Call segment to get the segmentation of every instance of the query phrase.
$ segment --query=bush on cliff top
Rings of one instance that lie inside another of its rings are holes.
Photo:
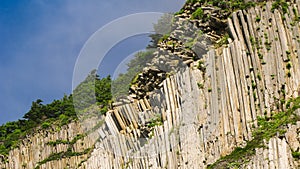
[[[41,99],[33,102],[30,110],[24,115],[23,119],[17,120],[19,121],[9,122],[1,126],[0,127],[0,154],[6,156],[10,150],[18,146],[22,139],[26,138],[26,136],[33,133],[40,125],[44,130],[48,128],[55,123],[57,125],[66,125],[71,121],[77,119],[76,113],[74,109],[72,95],[68,96],[66,95],[60,100],[55,100],[51,103],[44,105]],[[99,79],[97,75],[95,82],[95,88],[97,103],[102,105],[103,109],[107,107],[110,99],[111,99],[111,95],[110,91],[111,81],[110,77]],[[92,91],[88,87],[94,87],[87,85],[79,85],[76,90],[77,92],[81,93],[85,93],[88,91]],[[86,82],[89,77],[83,83],[85,84],[90,82]]]

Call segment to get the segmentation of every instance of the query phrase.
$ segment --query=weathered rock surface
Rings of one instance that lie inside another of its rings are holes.
[[[68,158],[62,157],[58,160],[51,161],[41,165],[40,168],[78,168],[82,169],[117,168],[204,168],[217,161],[220,157],[230,154],[236,146],[243,147],[247,141],[252,139],[253,128],[257,127],[257,116],[270,116],[271,112],[285,111],[285,105],[279,101],[299,97],[300,85],[300,63],[299,22],[293,22],[295,8],[300,14],[300,0],[296,1],[288,7],[289,13],[284,15],[278,10],[271,12],[272,2],[268,2],[265,8],[258,6],[248,10],[235,12],[227,21],[231,36],[231,43],[217,49],[211,48],[198,62],[192,62],[175,73],[167,76],[162,73],[162,77],[149,92],[127,104],[116,106],[113,110],[108,112],[102,125],[92,137],[98,136],[99,140],[90,154]],[[47,158],[51,153],[56,152],[66,151],[68,147],[60,144],[54,147],[49,146],[45,143],[52,140],[74,138],[76,134],[82,132],[75,122],[57,132],[42,131],[23,141],[20,147],[11,151],[8,158],[8,162],[1,162],[0,168],[34,168],[37,163]],[[266,147],[257,149],[255,154],[243,168],[299,168],[300,161],[292,157],[292,151],[299,151],[300,143],[300,122],[296,124],[290,124],[286,133],[283,137],[275,137],[266,142]],[[85,137],[73,146],[74,150],[81,151],[94,146],[92,139]],[[146,75],[148,79],[143,83],[148,84],[158,79],[160,72],[153,67],[146,72],[157,72],[152,76]],[[166,46],[161,48],[161,52],[169,49],[171,53],[177,52],[171,47]],[[187,17],[191,14],[187,12],[181,15]],[[178,30],[176,34],[181,34]],[[299,115],[300,110],[296,110]]]
[[[87,136],[77,140],[73,145],[67,144],[63,144],[51,145],[46,143],[54,142],[59,140],[70,141],[70,142],[83,133],[83,132],[78,122],[73,122],[61,128],[53,127],[52,129],[45,131],[40,129],[36,131],[34,135],[30,136],[23,140],[19,147],[14,149],[10,152],[8,157],[7,162],[1,161],[0,166],[1,169],[5,168],[8,169],[22,169],[27,168],[32,169],[38,166],[42,169],[57,168],[66,168],[64,167],[73,168],[77,168],[79,164],[83,161],[88,158],[88,153],[84,154],[75,156],[65,157],[58,157],[58,159],[48,162],[44,164],[38,165],[38,163],[48,158],[52,154],[60,153],[65,152],[70,148],[72,149],[72,152],[82,152],[89,148],[92,148],[94,144]]]

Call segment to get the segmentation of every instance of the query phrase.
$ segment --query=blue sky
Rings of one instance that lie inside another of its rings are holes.
[[[185,0],[77,0],[0,0],[0,89],[0,125],[5,122],[19,119],[29,110],[32,102],[39,98],[48,103],[55,99],[59,99],[65,94],[70,94],[72,87],[72,76],[75,62],[78,55],[84,44],[93,33],[106,24],[113,20],[123,16],[140,12],[173,12],[178,11],[182,6]],[[147,44],[147,35],[139,36],[127,40],[119,44],[109,53],[107,57],[111,57],[122,54],[127,55],[141,48]],[[105,76],[110,71],[102,73]]]

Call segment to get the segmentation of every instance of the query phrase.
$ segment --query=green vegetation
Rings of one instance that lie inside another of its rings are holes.
[[[256,89],[257,86],[255,82],[252,80],[252,88],[253,90]]]
[[[179,9],[181,10],[177,12],[173,15],[180,15],[180,14],[184,13],[184,9]]]
[[[108,110],[108,106],[110,103],[112,98],[111,91],[111,77],[109,76],[105,78],[100,79],[98,75],[96,74],[96,70],[93,70],[82,83],[79,84],[73,92],[76,97],[73,101],[74,105],[75,105],[77,110],[81,112],[82,112],[87,108],[95,104],[99,105],[101,108],[101,114],[103,114]]]
[[[42,100],[38,99],[37,101],[33,102],[30,111],[24,115],[24,119],[13,122],[9,122],[1,126],[0,127],[0,154],[7,155],[10,149],[17,147],[20,140],[26,137],[27,135],[32,133],[36,127],[40,126],[45,129],[51,126],[51,122],[58,118],[61,114],[65,114],[70,120],[76,118],[72,103],[72,96],[66,96],[61,100],[56,100],[51,103],[47,105],[42,105]],[[60,124],[60,122],[58,119],[57,123]]]
[[[166,41],[170,35],[169,22],[165,23],[162,19],[159,23],[154,25],[155,29],[164,32],[164,36],[157,34],[150,35],[153,43],[149,45],[147,50],[137,53],[134,59],[129,62],[127,73],[118,75],[120,76],[112,82],[110,76],[100,79],[95,70],[80,84],[77,87],[73,92],[82,99],[73,101],[73,95],[65,95],[62,99],[53,101],[52,103],[46,104],[40,99],[33,102],[30,110],[24,115],[23,119],[13,122],[8,122],[0,127],[0,154],[6,156],[10,150],[18,146],[21,140],[34,132],[37,128],[48,129],[54,125],[59,126],[65,125],[77,119],[76,113],[73,105],[83,112],[92,105],[97,104],[100,108],[99,115],[103,115],[109,108],[111,102],[119,96],[128,94],[129,87],[137,81],[137,75],[154,57],[154,51],[149,48],[156,48],[158,43]],[[207,168],[238,167],[247,162],[251,156],[255,155],[255,149],[263,146],[263,140],[268,140],[277,135],[283,135],[286,131],[286,124],[294,123],[300,120],[294,111],[300,107],[300,97],[288,101],[280,100],[281,104],[286,103],[287,111],[285,112],[274,113],[271,117],[258,117],[258,127],[253,133],[253,139],[247,142],[245,147],[238,147],[230,154],[222,158]],[[85,136],[81,134],[79,134],[71,140],[59,140],[47,142],[47,145],[54,146],[61,144],[70,145],[67,151],[52,154],[47,158],[37,163],[41,165],[51,161],[63,158],[83,155],[91,152],[92,148],[88,148],[82,152],[73,152],[72,147],[76,142]],[[187,0],[187,3],[194,3],[199,2],[202,4],[212,5],[220,8],[224,12],[230,13],[239,9],[245,9],[255,6],[255,2],[246,2],[243,0],[227,0],[223,1],[215,0]],[[281,9],[285,15],[288,11],[288,3],[284,0],[276,0],[272,5],[272,13],[276,9]],[[152,128],[163,124],[162,116],[156,116],[147,123],[147,127]],[[198,8],[192,14],[191,19],[209,19],[210,15],[206,17],[202,8]],[[229,34],[225,34],[216,45],[219,47],[225,44],[228,44]],[[254,37],[250,37],[251,44],[259,50],[259,42]],[[204,72],[206,71],[205,63],[199,60],[197,68]],[[187,48],[191,48],[195,40],[192,39],[185,44]],[[266,40],[265,45],[267,50],[271,50],[271,43]],[[300,158],[300,152],[293,152],[293,158]],[[299,21],[298,13],[294,9],[295,17],[294,21]],[[287,62],[286,68],[290,70],[292,66],[291,62]],[[205,84],[197,83],[199,89],[203,89]],[[266,64],[263,60],[263,55],[258,53],[259,58],[262,60],[262,64]],[[256,83],[252,82],[252,88],[256,90]],[[289,59],[291,51],[285,51]],[[256,22],[260,22],[261,18],[257,15]],[[286,75],[291,78],[291,73],[289,70]],[[262,80],[261,75],[257,74],[258,80]],[[182,9],[176,14],[180,14],[185,11]],[[212,92],[212,88],[207,88],[208,92]],[[111,94],[112,89],[115,98]],[[267,34],[264,38],[268,39]],[[167,16],[163,19],[169,19]],[[256,92],[254,96],[256,101]]]
[[[292,156],[297,159],[300,159],[300,152],[299,151],[297,152],[292,152]]]
[[[243,1],[245,0],[222,0],[224,1],[216,0],[188,0],[187,3],[189,3],[193,4],[199,2],[203,5],[212,5],[218,7],[223,10],[227,12],[232,12],[236,10],[243,9],[247,9],[255,6],[255,3],[250,1],[248,2]]]
[[[64,152],[54,153],[49,155],[48,158],[45,159],[39,162],[38,163],[38,167],[37,165],[36,169],[40,167],[39,166],[48,162],[61,159],[64,158],[76,156],[80,156],[85,154],[89,154],[93,149],[94,148],[88,148],[83,151],[81,152],[74,152],[70,149],[68,149],[68,150]]]
[[[113,99],[116,99],[121,96],[128,95],[129,90],[130,86],[136,82],[138,77],[138,75],[143,69],[146,65],[148,63],[153,59],[154,55],[153,56],[154,50],[148,49],[149,50],[138,52],[139,53],[135,54],[135,58],[130,61],[127,65],[128,67],[127,72],[123,74],[119,74],[118,78],[112,81],[112,89]]]
[[[157,115],[156,117],[152,118],[148,124],[147,125],[148,128],[152,128],[153,127],[162,125],[163,123],[161,115]]]
[[[283,11],[283,15],[284,14],[288,13],[288,6],[289,6],[287,2],[284,0],[275,0],[277,1],[273,2],[271,10],[271,12],[274,12],[276,8],[277,9],[281,9]]]
[[[257,77],[260,82],[262,79],[261,75],[259,74],[257,74]]]
[[[59,159],[71,157],[76,156],[80,156],[85,154],[89,154],[93,149],[93,147],[85,149],[84,151],[80,152],[74,152],[73,149],[74,144],[79,140],[84,138],[85,135],[81,134],[77,134],[71,141],[67,140],[61,140],[51,141],[45,144],[52,146],[56,146],[59,144],[63,144],[68,145],[68,147],[67,151],[60,152],[58,153],[54,153],[50,154],[47,158],[39,162],[38,163],[38,167],[37,165],[36,169],[40,167],[40,165],[44,164],[50,161],[59,160]]]
[[[170,36],[171,28],[173,17],[173,16],[169,14],[164,14],[158,21],[154,26],[155,34],[151,34],[149,37],[152,39],[150,44],[148,45],[146,50],[136,53],[133,59],[127,64],[128,68],[126,73],[123,73],[119,74],[117,78],[112,81],[112,94],[113,100],[117,100],[123,96],[127,96],[129,91],[130,86],[136,83],[138,79],[138,74],[142,72],[143,68],[145,68],[148,62],[149,64],[154,57],[154,53],[159,43],[165,42],[169,44],[170,45],[174,45],[172,41],[170,41],[166,42]]]
[[[267,50],[270,51],[271,49],[271,44],[273,43],[269,42],[268,34],[266,33],[264,33],[265,43],[264,43]]]
[[[294,7],[293,10],[293,12],[295,16],[293,19],[292,26],[294,25],[295,27],[296,23],[299,23],[300,19],[300,17],[299,17],[297,9]]]
[[[158,41],[158,43],[160,43],[166,41],[170,36],[170,34],[166,34],[162,36]]]
[[[52,125],[47,121],[45,122],[43,122],[42,125],[41,125],[43,129],[46,129],[50,127]]]
[[[161,115],[159,114],[156,115],[156,116],[151,119],[150,120],[150,121],[146,123],[146,127],[150,129],[149,137],[150,139],[153,138],[154,134],[154,128],[155,126],[159,126],[163,125],[163,120]]]
[[[110,76],[101,79],[96,73],[94,69],[86,78],[84,81],[79,84],[73,92],[75,94],[69,96],[65,95],[61,100],[55,100],[51,103],[47,104],[43,104],[43,100],[39,99],[32,103],[31,109],[24,115],[23,119],[13,122],[9,122],[1,126],[0,127],[0,154],[6,156],[7,156],[10,150],[18,146],[21,140],[32,134],[39,128],[47,129],[55,126],[55,130],[60,130],[60,127],[69,123],[73,120],[77,120],[77,115],[79,115],[87,113],[90,107],[96,105],[101,110],[97,111],[98,115],[102,115],[106,113],[110,107],[112,100],[112,95],[111,91],[112,83]],[[137,73],[141,71],[145,66],[153,57],[153,50],[150,48],[156,48],[159,40],[163,37],[159,34],[166,34],[163,38],[167,38],[171,30],[172,19],[172,15],[168,14],[163,16],[154,27],[156,34],[149,35],[152,39],[146,51],[140,52],[136,54],[134,59],[128,64],[129,68],[128,72],[119,76],[119,78],[113,81],[113,91],[127,94],[129,87],[125,82],[132,83],[132,77],[135,77]],[[49,142],[48,145],[65,144],[71,144],[79,138],[77,136],[73,141],[59,140],[55,142]],[[100,126],[104,122],[99,122]],[[74,111],[76,107],[77,112]]]
[[[66,140],[62,140],[50,141],[47,143],[46,144],[48,145],[55,146],[59,144],[65,144],[72,145],[74,144],[79,140],[85,137],[84,136],[83,134],[78,134],[70,141]]]
[[[203,33],[200,29],[198,32],[197,30],[197,37],[191,38],[192,37],[187,38],[186,42],[184,42],[185,49],[186,48],[192,50],[192,49],[197,42],[199,37],[200,37],[204,34]],[[194,58],[193,57],[194,61],[198,59]]]
[[[197,83],[198,88],[200,89],[204,89],[204,84],[200,83]]]
[[[291,61],[290,63],[289,61],[286,65],[286,67],[289,71],[291,69],[292,65]]]
[[[198,63],[197,67],[200,71],[205,72],[206,71],[206,67],[204,61],[202,60],[201,59]]]
[[[271,50],[271,42],[266,41],[265,44],[266,49],[269,51]]]
[[[258,16],[256,16],[256,20],[255,18],[256,22],[260,22],[261,20],[262,19]]]
[[[255,38],[252,36],[250,36],[250,41],[252,46],[255,46],[256,42]]]
[[[228,39],[230,38],[229,34],[225,33],[227,34],[223,35],[223,37],[216,43],[215,47],[218,48],[229,43]]]
[[[219,8],[225,16],[225,20],[227,15],[227,18],[231,13],[237,10],[243,9],[247,9],[256,5],[254,2],[246,2],[243,0],[225,0],[221,1],[217,0],[187,0],[187,4],[193,4],[198,2],[202,5],[200,6],[214,6]],[[204,12],[202,8],[200,7],[193,12],[191,16],[191,19],[199,19],[205,22],[211,19],[211,15],[209,14],[204,14]]]
[[[228,168],[232,167],[239,168],[244,164],[248,162],[251,156],[255,155],[255,149],[258,148],[264,147],[263,139],[267,141],[271,138],[277,135],[282,136],[286,132],[286,128],[287,124],[296,124],[297,121],[300,121],[300,117],[295,114],[295,110],[300,109],[300,97],[299,97],[295,99],[291,99],[286,103],[288,110],[285,112],[274,113],[269,117],[258,117],[258,127],[253,132],[253,139],[247,142],[247,144],[244,148],[238,147],[229,155],[223,157],[213,164],[208,167],[208,169],[219,168]],[[293,152],[293,158],[299,158],[300,154],[299,152]],[[289,106],[294,105],[291,107]]]
[[[193,13],[192,14],[191,19],[202,19],[204,14],[203,10],[201,9],[203,8],[199,8]]]
[[[248,142],[246,146],[246,147],[243,148],[239,147],[235,148],[235,150],[230,154],[222,158],[212,165],[208,166],[208,169],[221,168],[240,168],[242,164],[246,163],[251,156],[255,154],[255,148],[257,148],[261,147],[259,141],[255,140],[251,140],[253,141]]]
[[[291,74],[290,69],[287,73],[287,76],[290,77],[291,77]]]
[[[169,14],[164,14],[158,21],[158,22],[153,25],[155,33],[148,36],[153,40],[149,41],[152,43],[147,46],[147,49],[156,49],[158,44],[164,41],[169,37],[172,30],[172,26],[174,18],[173,15]],[[182,9],[179,11],[183,12],[184,10]]]
[[[155,33],[154,35],[160,34],[158,35],[162,36],[160,35],[170,34],[172,30],[172,26],[174,17],[172,14],[167,14],[169,13],[165,14],[158,20],[158,22],[153,24],[153,26]],[[158,41],[154,41],[154,42],[154,44],[158,44],[156,43],[155,42],[157,42]]]
[[[193,4],[197,2],[202,2],[199,0],[187,0],[187,3],[192,3]]]
[[[9,122],[1,126],[0,127],[0,154],[6,156],[7,156],[10,150],[17,147],[22,139],[36,131],[40,126],[43,130],[55,125],[57,129],[58,128],[63,125],[65,125],[72,121],[77,119],[76,113],[74,109],[73,103],[73,99],[72,95],[68,96],[66,95],[60,100],[55,100],[51,103],[44,105],[42,100],[40,99],[32,103],[31,109],[24,115],[23,119],[13,122]],[[86,101],[88,100],[88,96],[91,94],[92,88],[95,88],[97,104],[101,105],[103,111],[107,109],[109,101],[111,100],[110,85],[111,82],[110,77],[99,79],[97,75],[95,81],[95,86],[92,85],[91,81],[93,76],[89,75],[86,80],[79,85],[75,90],[77,92],[83,96],[83,100]],[[86,103],[80,106],[86,106],[90,104]]]

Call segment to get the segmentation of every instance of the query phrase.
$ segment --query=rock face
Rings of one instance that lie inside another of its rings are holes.
[[[71,147],[73,152],[87,152],[85,153],[78,153],[73,156],[62,156],[54,160],[45,161],[51,154],[68,151],[69,145],[59,144],[52,146],[45,144],[50,141],[74,139],[78,133],[82,133],[78,123],[72,123],[58,131],[41,131],[23,141],[20,147],[11,151],[7,162],[1,161],[0,168],[35,168],[40,161],[39,168],[78,168],[82,169],[117,168],[206,168],[223,156],[230,154],[236,146],[243,147],[252,137],[252,131],[257,125],[258,116],[271,116],[272,112],[285,111],[285,99],[299,97],[300,85],[300,30],[300,24],[292,19],[299,16],[294,11],[300,12],[300,0],[296,0],[288,6],[288,13],[284,14],[277,10],[271,12],[272,2],[267,2],[265,6],[259,6],[246,10],[234,12],[227,22],[231,35],[230,43],[216,49],[212,47],[202,56],[200,60],[191,62],[173,74],[168,75],[153,68],[145,72],[155,72],[151,76],[147,74],[141,77],[147,76],[148,80],[145,84],[151,83],[159,77],[161,72],[162,78],[155,82],[156,86],[140,96],[146,96],[133,100],[129,103],[117,106],[106,114],[102,125],[86,137],[78,139]],[[276,136],[265,142],[266,147],[256,148],[256,153],[243,168],[300,168],[300,160],[292,157],[292,153],[300,150],[300,121],[295,124],[288,124],[285,136]],[[161,51],[173,50],[167,46],[160,46]],[[98,143],[94,144],[92,137],[99,137]],[[92,152],[84,151],[89,148],[93,148]],[[295,111],[300,116],[300,109]],[[137,87],[150,86],[142,84]],[[174,34],[181,34],[178,30]]]
[[[88,153],[84,153],[74,156],[70,156],[63,158],[63,154],[59,157],[50,160],[49,156],[50,157],[55,154],[66,152],[71,148],[70,152],[76,152],[78,153],[83,152],[89,148],[92,148],[94,144],[88,137],[80,137],[83,132],[78,123],[74,122],[60,128],[53,127],[52,129],[46,131],[42,130],[37,130],[34,135],[31,136],[22,141],[18,148],[13,149],[9,154],[7,161],[6,163],[3,158],[0,164],[1,169],[7,168],[5,169],[43,168],[47,169],[52,168],[77,168],[79,164],[83,161],[88,158]],[[66,142],[75,142],[73,143],[59,143],[59,140]],[[48,144],[52,142],[57,142],[58,145]],[[48,159],[50,162],[42,162],[42,161]],[[40,162],[44,163],[39,165]]]
[[[297,151],[299,147],[299,132],[295,131],[296,127],[299,131],[300,126],[300,122],[299,122],[295,125],[293,125],[289,126],[289,130],[284,138],[280,138],[276,137],[275,138],[271,138],[266,144],[268,148],[262,149],[264,148],[256,149],[256,153],[253,157],[248,164],[244,165],[243,168],[275,168],[279,169],[283,168],[290,169],[295,168],[299,168],[300,164],[298,159],[298,161],[295,161],[291,155],[291,151]],[[298,139],[292,139],[289,137],[298,137]],[[297,147],[296,149],[294,148]]]

